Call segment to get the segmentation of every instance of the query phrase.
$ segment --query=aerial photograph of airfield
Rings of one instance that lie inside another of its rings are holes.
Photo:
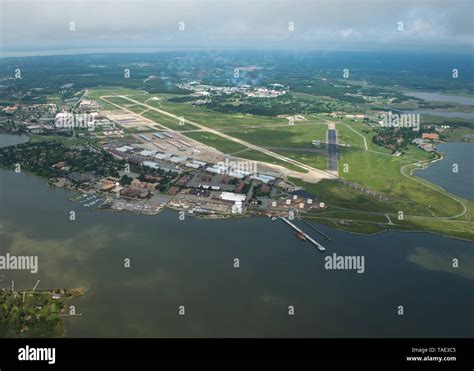
[[[474,72],[472,54],[472,2],[456,0],[445,18],[439,1],[392,1],[389,12],[383,1],[263,1],[244,7],[241,2],[182,2],[128,1],[20,2],[7,0],[0,13],[1,44],[0,80],[0,337],[353,337],[472,337],[472,287],[474,260]]]

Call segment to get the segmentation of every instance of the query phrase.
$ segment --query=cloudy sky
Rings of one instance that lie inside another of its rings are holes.
[[[383,49],[404,50],[472,51],[474,46],[473,25],[474,0],[285,0],[281,1],[265,0],[176,0],[172,1],[152,0],[71,0],[67,1],[47,0],[0,0],[0,51],[2,55],[56,53],[98,50],[103,51],[191,49],[224,49],[228,48],[330,50],[378,50]]]

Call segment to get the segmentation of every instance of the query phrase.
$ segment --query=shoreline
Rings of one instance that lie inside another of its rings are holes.
[[[61,188],[65,190],[74,192],[76,194],[67,199],[74,202],[79,201],[74,199],[86,194],[95,195],[103,199],[98,206],[93,206],[89,209],[96,211],[129,212],[132,214],[149,216],[156,215],[167,209],[173,210],[175,212],[185,212],[185,216],[194,217],[203,220],[224,220],[236,218],[244,218],[264,216],[269,218],[277,216],[286,216],[286,214],[280,211],[263,211],[249,210],[244,214],[223,214],[189,213],[186,210],[166,205],[160,206],[156,212],[145,212],[128,209],[101,208],[101,207],[109,198],[94,190],[90,192],[75,186],[61,185],[57,185],[49,179],[40,176],[32,172],[26,171],[22,171],[26,174],[33,175],[38,178],[45,180],[49,187],[54,188]],[[411,232],[428,233],[436,235],[470,242],[474,240],[467,239],[462,237],[457,237],[427,230],[422,230],[414,231],[407,229],[393,229],[384,227],[384,230],[373,233],[368,233],[353,231],[349,231],[343,228],[338,228],[336,225],[327,227],[340,231],[362,236],[373,236],[390,231]],[[445,154],[441,153],[435,152],[437,158],[424,162],[430,164],[445,159]],[[420,178],[424,181],[429,181],[414,174],[416,170],[424,170],[418,166],[410,170],[410,175],[414,177]],[[29,141],[30,137],[20,133],[19,134],[7,133],[7,135],[25,137],[28,139],[24,143]],[[431,183],[444,192],[449,193],[435,183]],[[1,168],[8,171],[12,169]],[[125,197],[120,199],[127,200]]]
[[[360,236],[372,237],[387,232],[400,232],[423,233],[427,233],[438,236],[469,242],[474,242],[474,239],[470,240],[465,238],[452,236],[427,230],[411,230],[384,228],[386,229],[373,233],[367,233],[351,231],[341,228],[334,227],[321,223],[319,224],[326,226],[335,230]],[[270,218],[273,216],[279,216],[279,213],[268,214],[264,212],[259,212],[251,211],[244,214],[238,214],[208,215],[199,213],[193,214],[185,213],[186,217],[193,217],[200,220],[222,220],[239,219],[255,217],[261,217]],[[162,206],[159,211],[155,213],[149,213],[137,212],[132,210],[124,209],[101,208],[100,206],[90,208],[90,210],[101,212],[127,212],[134,215],[153,216],[159,214],[167,209],[177,213],[184,211],[170,206]],[[54,189],[61,189],[75,193],[76,194],[66,199],[72,202],[76,202],[73,198],[89,193],[81,189],[69,187],[64,187],[56,186],[47,179],[30,172],[26,171],[24,173],[46,181],[49,188]],[[429,162],[438,161],[443,158],[438,158],[436,159]],[[4,170],[9,170],[4,168],[0,168]],[[420,170],[420,168],[416,168],[415,170]]]

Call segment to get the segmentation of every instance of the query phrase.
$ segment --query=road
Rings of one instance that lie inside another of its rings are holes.
[[[356,130],[352,128],[352,127],[348,125],[343,123],[344,127],[345,126],[352,131],[362,138],[364,143],[365,150],[368,151],[368,146],[367,141],[364,135],[363,135]]]
[[[327,167],[328,171],[332,171],[337,172],[338,170],[338,158],[337,137],[337,133],[335,129],[329,129],[328,127],[327,136],[328,136],[327,141],[328,142],[327,149]]]

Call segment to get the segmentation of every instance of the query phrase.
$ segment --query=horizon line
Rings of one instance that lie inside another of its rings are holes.
[[[64,49],[42,50],[9,50],[11,51],[0,50],[0,59],[37,57],[60,56],[85,55],[102,54],[156,54],[166,52],[187,52],[191,51],[202,52],[219,52],[242,51],[269,52],[298,52],[302,53],[307,52],[382,52],[392,53],[401,52],[421,54],[425,53],[440,54],[446,54],[446,49],[435,50],[430,48],[422,49],[412,47],[406,48],[378,48],[374,49],[358,48],[334,48],[336,49],[324,48],[305,49],[299,48],[268,48],[246,47],[218,48],[210,48],[201,47],[197,48],[98,48]],[[468,47],[453,48],[450,54],[471,54],[474,58],[474,52],[472,48]]]

